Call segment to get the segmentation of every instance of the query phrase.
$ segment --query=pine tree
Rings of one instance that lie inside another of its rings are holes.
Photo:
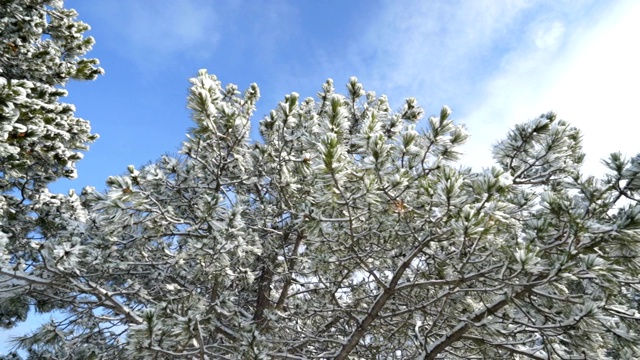
[[[43,243],[45,235],[56,227],[65,226],[65,215],[57,212],[62,204],[73,207],[78,198],[50,194],[46,185],[60,178],[74,178],[76,174],[75,165],[90,142],[96,139],[98,135],[91,134],[88,122],[74,116],[75,106],[59,102],[67,93],[63,86],[71,79],[92,80],[102,73],[97,60],[82,57],[93,45],[93,39],[82,35],[90,27],[74,18],[78,14],[73,10],[64,9],[61,1],[27,0],[1,0],[0,5],[0,265],[4,271],[0,278],[0,327],[12,327],[17,321],[24,320],[30,305],[36,303],[40,310],[47,310],[50,297],[41,298],[38,290],[32,291],[23,282],[12,280],[11,271],[36,275],[32,264],[42,262],[34,248]]]
[[[104,358],[269,358],[456,359],[485,358],[632,359],[638,357],[638,294],[640,223],[640,155],[628,160],[614,153],[605,163],[611,171],[603,180],[581,175],[581,132],[549,112],[516,127],[493,147],[496,166],[477,172],[460,164],[458,148],[468,136],[463,126],[454,123],[448,106],[422,124],[423,111],[411,97],[399,111],[392,111],[387,98],[365,90],[355,78],[349,80],[345,96],[336,92],[330,79],[314,99],[291,93],[260,123],[261,141],[249,140],[250,119],[260,92],[255,84],[241,94],[235,85],[223,86],[217,78],[203,70],[193,79],[188,102],[195,123],[178,156],[166,156],[141,168],[129,167],[125,175],[109,177],[107,192],[85,189],[77,208],[60,200],[61,225],[46,232],[46,241],[34,250],[42,260],[28,272],[3,273],[44,292],[71,316],[46,325],[31,337],[21,338],[21,346],[57,359],[76,358],[69,349]]]
[[[452,120],[449,107],[426,119],[415,98],[408,99],[394,112],[386,97],[367,92],[355,77],[349,80],[343,96],[328,79],[314,100],[292,92],[259,124],[262,140],[249,139],[252,114],[260,94],[256,84],[242,92],[202,70],[191,82],[188,104],[195,124],[177,156],[167,155],[139,169],[130,165],[124,175],[108,177],[106,192],[87,187],[80,196],[49,193],[47,184],[61,177],[73,177],[81,152],[94,139],[87,122],[73,116],[73,107],[59,102],[68,79],[93,79],[101,73],[96,60],[82,58],[94,41],[81,35],[89,26],[75,20],[76,14],[55,1],[0,1],[0,107],[0,189],[0,325],[8,327],[23,319],[32,304],[40,311],[63,310],[65,315],[16,341],[34,359],[243,359],[247,358],[418,359],[635,359],[639,357],[640,154],[628,160],[616,153],[604,161],[610,172],[601,179],[582,175],[581,132],[551,112],[514,127],[493,149],[496,166],[477,172],[463,165],[459,148],[468,137],[465,128]]]

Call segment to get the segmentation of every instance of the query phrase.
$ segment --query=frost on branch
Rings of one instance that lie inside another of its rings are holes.
[[[506,139],[499,142],[494,146],[494,156],[497,162],[514,178],[514,182],[520,184],[542,182],[548,182],[557,177],[577,172],[584,156],[581,152],[581,136],[579,131],[562,120],[556,120],[556,114],[550,112],[526,123],[517,125],[508,135]]]
[[[92,80],[103,71],[95,67],[97,60],[81,57],[93,46],[93,38],[83,38],[82,33],[89,29],[88,25],[75,20],[76,12],[62,8],[59,1],[4,1],[0,11],[0,129],[0,152],[3,193],[12,187],[40,188],[45,184],[61,177],[75,177],[75,162],[83,157],[77,150],[87,150],[87,144],[96,138],[90,131],[88,122],[74,117],[75,106],[59,102],[59,98],[66,96],[66,91],[61,88],[70,79]]]
[[[76,178],[75,163],[83,157],[82,153],[98,136],[90,133],[89,122],[74,116],[75,106],[59,102],[68,93],[63,88],[69,79],[92,80],[102,73],[97,60],[82,57],[93,46],[93,39],[82,35],[90,27],[75,19],[77,12],[62,8],[62,1],[43,1],[6,0],[0,4],[0,270],[0,325],[8,327],[25,318],[29,305],[35,305],[40,310],[46,311],[54,307],[50,296],[42,298],[41,293],[55,294],[45,286],[36,289],[25,277],[42,275],[41,284],[48,285],[49,269],[38,268],[47,260],[57,258],[59,266],[73,267],[72,258],[78,256],[81,228],[84,218],[78,216],[79,198],[50,194],[46,188],[49,183],[60,178]],[[61,238],[61,244],[56,244],[54,238]]]
[[[46,241],[31,243],[29,269],[3,269],[1,273],[19,285],[41,290],[47,300],[72,315],[20,340],[20,345],[63,358],[74,347],[116,358],[312,358],[412,358],[425,359],[514,358],[553,359],[632,358],[640,356],[638,333],[640,210],[637,182],[638,157],[627,160],[615,154],[606,162],[611,171],[603,180],[580,174],[582,157],[579,131],[550,113],[515,127],[493,148],[497,166],[477,172],[460,165],[459,146],[468,138],[464,127],[453,122],[448,106],[427,119],[414,98],[394,112],[387,98],[368,91],[352,77],[343,96],[328,79],[315,99],[289,93],[259,124],[262,141],[248,139],[250,120],[260,93],[254,84],[242,92],[202,70],[191,82],[188,104],[195,124],[177,156],[165,156],[144,167],[129,166],[125,175],[108,177],[106,193],[87,188],[80,197],[42,194],[39,210],[67,214],[48,221]]]

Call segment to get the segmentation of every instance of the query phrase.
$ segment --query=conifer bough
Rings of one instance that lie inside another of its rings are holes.
[[[195,123],[177,156],[165,156],[141,168],[130,166],[124,175],[110,177],[104,192],[87,187],[80,196],[51,194],[44,188],[33,189],[32,202],[12,203],[37,215],[37,231],[7,232],[0,248],[0,301],[21,308],[34,305],[42,310],[61,309],[66,314],[16,342],[34,358],[281,359],[638,359],[640,203],[640,155],[629,159],[614,153],[604,162],[610,171],[601,179],[582,175],[581,132],[550,112],[515,127],[493,147],[495,166],[478,172],[461,165],[458,149],[468,137],[464,127],[453,123],[449,107],[426,119],[414,98],[407,99],[399,111],[393,111],[386,97],[367,91],[352,77],[343,96],[337,92],[329,79],[314,100],[291,93],[259,123],[262,140],[249,140],[251,117],[260,94],[256,84],[241,93],[235,85],[222,86],[217,78],[202,69],[192,81],[188,102]],[[6,327],[22,317],[1,307],[0,316]],[[10,221],[19,229],[23,220],[3,207],[2,222]]]

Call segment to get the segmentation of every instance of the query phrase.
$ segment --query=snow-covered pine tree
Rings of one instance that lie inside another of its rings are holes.
[[[63,1],[47,0],[0,0],[0,268],[0,327],[11,327],[17,321],[24,320],[30,304],[45,312],[53,306],[51,294],[44,297],[39,295],[48,291],[48,287],[22,281],[12,276],[12,272],[34,275],[39,274],[33,264],[44,265],[36,249],[52,231],[61,236],[59,230],[69,227],[69,209],[78,209],[79,203],[77,196],[52,195],[47,191],[47,184],[62,177],[72,178],[76,176],[75,163],[83,157],[81,153],[97,136],[90,133],[89,122],[74,116],[74,106],[59,101],[67,94],[63,87],[69,79],[92,80],[102,72],[96,59],[87,59],[82,56],[93,46],[93,39],[82,35],[90,27],[76,19],[76,11],[63,8]]]
[[[640,155],[628,160],[615,153],[605,162],[611,172],[602,180],[581,175],[581,133],[549,112],[516,127],[494,146],[495,167],[478,172],[460,165],[458,147],[468,138],[464,128],[452,121],[449,107],[422,123],[423,111],[412,98],[398,111],[392,111],[387,98],[364,90],[354,77],[348,82],[346,96],[337,93],[329,79],[314,100],[291,93],[260,124],[262,142],[249,140],[250,119],[260,92],[254,84],[242,94],[234,84],[223,87],[217,78],[203,70],[193,80],[188,101],[195,123],[178,156],[168,156],[141,168],[129,167],[126,175],[109,177],[106,193],[87,188],[81,198],[89,213],[61,201],[60,227],[51,226],[44,243],[31,248],[36,259],[28,270],[2,271],[16,280],[45,290],[52,302],[68,311],[69,317],[46,325],[32,336],[21,339],[21,346],[56,359],[87,356],[140,359],[154,358],[223,359],[267,358],[450,359],[638,359],[640,203]]]

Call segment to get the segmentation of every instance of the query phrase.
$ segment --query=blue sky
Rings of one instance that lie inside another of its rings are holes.
[[[99,58],[106,74],[94,82],[70,83],[68,102],[77,105],[77,115],[90,120],[94,130],[101,136],[78,166],[78,180],[55,183],[52,190],[62,192],[90,185],[101,189],[107,176],[124,173],[128,164],[142,165],[167,152],[175,152],[192,124],[185,104],[190,79],[201,67],[218,76],[223,83],[236,83],[243,90],[256,81],[262,93],[253,125],[268,113],[289,92],[313,97],[327,77],[334,79],[337,90],[342,88],[350,76],[357,76],[367,89],[388,95],[393,106],[399,106],[406,97],[415,96],[428,114],[437,114],[443,104],[452,107],[455,120],[467,125],[471,136],[463,162],[478,168],[491,165],[490,145],[505,135],[510,126],[551,110],[583,130],[587,173],[600,174],[599,159],[618,149],[631,156],[639,152],[640,116],[637,111],[640,100],[640,46],[636,36],[640,33],[640,1],[545,0],[392,1],[290,1],[120,0],[100,1],[66,0],[66,6],[77,9],[80,18],[92,26],[90,33],[97,42],[90,56]],[[9,335],[23,333],[31,324],[8,331],[0,330],[0,340]]]
[[[66,5],[78,10],[81,19],[90,24],[97,43],[90,55],[100,59],[106,74],[94,82],[70,83],[68,101],[77,105],[77,114],[91,121],[94,131],[102,135],[79,165],[79,178],[73,182],[63,181],[54,187],[59,192],[88,185],[102,187],[107,176],[122,173],[128,164],[140,165],[178,149],[191,122],[185,103],[189,81],[202,67],[217,75],[223,83],[236,83],[243,89],[255,81],[263,93],[254,120],[255,124],[287,94],[294,91],[312,97],[327,78],[333,78],[338,89],[352,76],[357,76],[367,89],[386,94],[397,107],[406,97],[415,96],[429,114],[437,114],[442,105],[453,107],[455,119],[467,125],[472,135],[464,162],[478,167],[491,165],[490,145],[504,135],[510,126],[551,110],[584,130],[588,171],[597,172],[599,159],[618,149],[634,155],[638,150],[633,133],[640,133],[639,117],[634,112],[640,94],[639,45],[633,35],[639,33],[640,4],[635,1],[503,1],[485,0],[463,1],[324,1],[320,2],[254,1],[250,2],[190,0],[172,1],[117,0],[105,1],[67,0]]]

